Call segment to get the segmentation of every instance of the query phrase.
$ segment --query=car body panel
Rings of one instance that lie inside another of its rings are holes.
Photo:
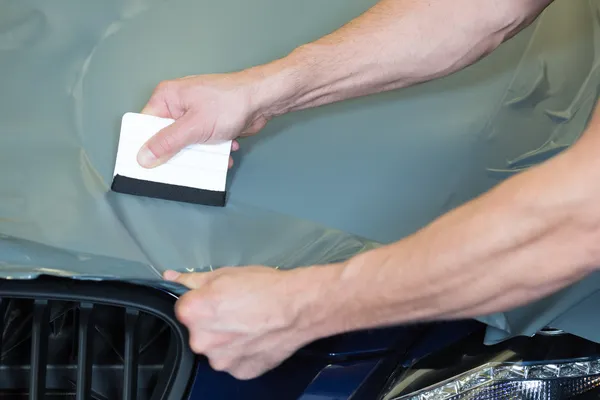
[[[342,260],[413,233],[443,213],[486,191],[502,180],[566,149],[582,133],[597,97],[599,33],[598,0],[557,0],[535,23],[480,62],[452,76],[406,89],[287,115],[271,122],[260,136],[244,139],[228,182],[229,198],[226,208],[213,208],[117,194],[109,191],[121,117],[125,112],[140,110],[158,81],[191,74],[233,71],[283,56],[297,46],[331,31],[376,3],[372,0],[290,1],[113,0],[100,2],[21,0],[1,0],[0,44],[0,277],[29,279],[44,274],[64,275],[79,279],[115,279],[140,282],[179,293],[184,289],[163,282],[160,275],[167,267],[185,271],[206,271],[226,265],[264,264],[283,269]],[[595,275],[548,298],[510,312],[480,317],[489,327],[489,343],[520,334],[530,335],[548,324],[600,342],[599,332],[588,328],[587,308],[578,308],[579,302],[596,295],[599,277]]]
[[[424,324],[416,326],[384,328],[331,337],[312,344],[292,356],[279,367],[258,378],[248,381],[237,381],[225,373],[212,371],[207,364],[201,362],[198,375],[189,400],[204,399],[237,400],[250,399],[273,400],[373,400],[382,390],[393,371],[399,367],[411,365],[414,361],[436,352],[474,332],[484,330],[486,325],[472,321],[455,321],[453,322]],[[331,349],[344,349],[343,354],[331,355]],[[352,348],[361,349],[353,352]],[[372,351],[366,351],[369,347]]]

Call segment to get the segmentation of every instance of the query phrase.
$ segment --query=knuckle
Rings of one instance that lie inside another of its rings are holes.
[[[233,360],[225,357],[211,357],[210,356],[209,361],[211,368],[215,370],[216,371],[225,371],[230,370],[234,363]]]
[[[247,379],[246,376],[243,371],[239,369],[236,369],[230,372],[230,373],[235,379],[240,380],[245,380]]]
[[[204,342],[196,336],[191,336],[189,341],[190,349],[196,354],[202,354],[206,352],[206,346]]]
[[[190,298],[184,295],[176,302],[175,307],[175,314],[178,320],[184,324],[188,325],[187,324],[192,321],[193,317],[192,313],[193,309],[190,303]]]
[[[161,154],[170,153],[175,150],[175,142],[176,144],[175,132],[172,130],[167,130],[156,136],[156,140],[149,142],[149,147],[151,151],[155,152],[155,154]]]
[[[230,374],[235,378],[239,380],[248,380],[256,378],[256,377],[260,375],[252,368],[247,367],[248,366],[242,366],[234,369],[230,371]]]
[[[170,80],[167,80],[159,82],[155,89],[155,93],[162,93],[167,91],[173,87],[173,84],[174,82]]]

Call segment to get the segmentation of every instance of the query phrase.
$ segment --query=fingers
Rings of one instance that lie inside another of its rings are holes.
[[[261,116],[261,117],[255,120],[242,132],[242,136],[246,136],[253,135],[259,132],[265,127],[268,122],[269,121],[265,118]]]
[[[151,115],[163,118],[177,118],[182,115],[173,115],[167,104],[166,97],[167,90],[173,86],[173,82],[164,81],[157,85],[147,103],[144,107],[141,112],[143,114]]]
[[[214,351],[214,347],[211,343],[201,342],[194,343],[190,341],[190,348],[197,354],[202,354],[206,356],[211,368],[216,371],[228,373],[238,380],[249,380],[260,376],[280,363],[272,363],[265,354],[254,354],[246,356],[240,356],[240,349],[232,349],[227,347],[222,350]]]
[[[207,131],[205,131],[201,125],[193,124],[192,116],[186,114],[156,134],[142,147],[138,153],[137,158],[138,163],[143,167],[148,168],[153,168],[166,162],[184,148],[192,144],[203,141],[202,138],[206,138],[211,134]],[[238,151],[240,147],[238,140],[233,140],[231,146],[231,151]],[[233,158],[229,159],[229,168],[233,167]]]
[[[251,358],[238,363],[236,365],[229,368],[228,371],[233,377],[239,380],[249,380],[257,378],[269,370],[273,368],[273,366],[259,359]]]
[[[191,114],[185,114],[170,125],[160,131],[146,142],[139,152],[137,158],[138,163],[143,167],[148,168],[153,168],[166,162],[184,148],[196,142],[199,137],[203,136],[202,126],[195,126]]]
[[[180,273],[172,270],[164,271],[163,278],[169,281],[178,283],[183,285],[191,289],[197,289],[204,285],[208,278],[207,273]]]
[[[152,97],[149,101],[144,107],[140,113],[143,114],[150,115],[163,118],[171,118],[171,114],[168,108],[166,103],[161,99],[157,97]]]
[[[232,142],[231,149],[232,152],[238,151],[240,147],[239,143],[237,140],[233,140]],[[234,161],[232,157],[230,155],[228,163],[228,167],[229,169],[233,167],[234,163]]]
[[[204,103],[211,104],[216,101],[211,97],[205,98],[199,94],[197,98],[185,100],[182,85],[183,80],[164,81],[157,86],[141,113],[175,120],[172,124],[163,129],[147,141],[138,152],[137,161],[142,167],[153,168],[165,163],[184,148],[192,144],[207,142],[211,137],[215,128],[215,116],[199,118],[190,105]],[[231,151],[235,153],[239,148],[238,141],[232,141]],[[265,123],[255,123],[249,128],[256,129]],[[229,160],[229,169],[233,164],[233,160]],[[215,100],[219,100],[218,92]]]
[[[238,357],[232,356],[229,352],[215,356],[210,353],[206,354],[211,368],[215,370],[229,373],[230,375],[239,380],[250,380],[259,377],[268,371],[279,365],[282,362],[274,362],[267,357],[266,354],[257,354],[246,357]]]
[[[179,276],[181,275],[180,273],[172,270],[168,270],[163,273],[163,277],[165,280],[172,281],[176,281]]]

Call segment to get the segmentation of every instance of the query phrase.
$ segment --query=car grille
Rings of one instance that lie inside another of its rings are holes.
[[[186,397],[195,374],[196,358],[187,345],[187,333],[175,320],[173,308],[175,298],[164,292],[139,286],[113,282],[92,282],[44,278],[32,281],[0,281],[0,400],[26,399],[127,400],[182,400]]]

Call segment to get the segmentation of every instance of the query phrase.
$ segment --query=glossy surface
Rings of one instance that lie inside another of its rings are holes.
[[[388,377],[399,363],[412,363],[413,361],[455,342],[471,332],[483,329],[483,325],[468,320],[445,324],[428,324],[417,327],[392,328],[373,331],[357,332],[351,335],[336,336],[325,341],[311,345],[288,360],[280,367],[254,380],[241,382],[234,380],[227,374],[214,372],[203,362],[200,367],[198,376],[189,400],[374,400],[382,390]],[[386,351],[382,353],[382,342],[387,343],[384,347]],[[352,348],[362,349],[355,352],[351,352]],[[339,354],[341,348],[345,349],[344,354]],[[338,353],[337,357],[331,353]]]

